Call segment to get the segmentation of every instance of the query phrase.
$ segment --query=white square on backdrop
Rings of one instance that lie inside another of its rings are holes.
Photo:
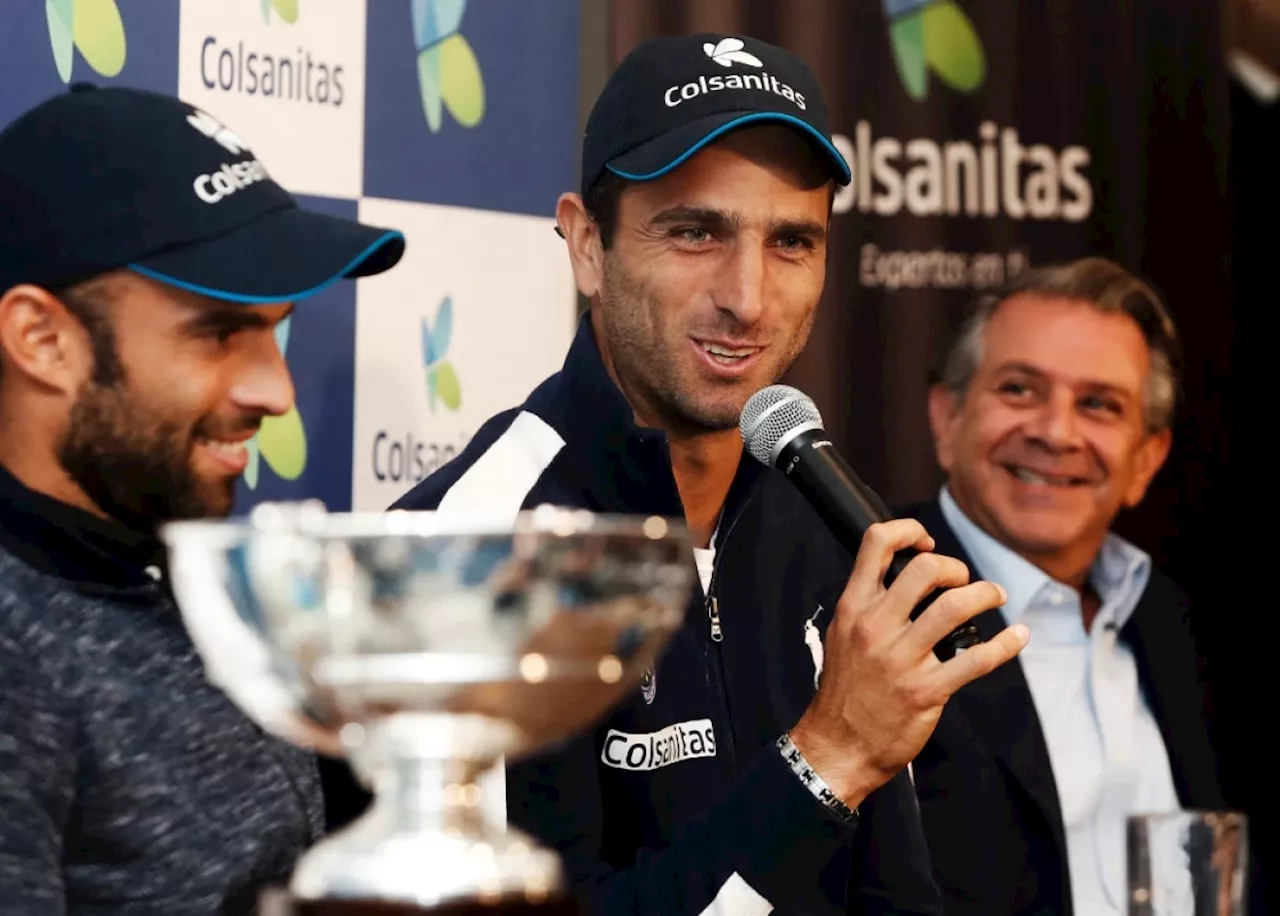
[[[360,197],[363,181],[363,145],[365,93],[366,3],[327,0],[322,7],[300,2],[294,21],[283,20],[274,4],[253,0],[182,0],[179,25],[178,94],[185,100],[208,111],[242,137],[267,170],[283,186],[292,192],[342,198]]]
[[[489,416],[520,404],[538,383],[561,368],[575,330],[575,286],[564,245],[550,218],[366,197],[358,205],[361,222],[403,230],[407,240],[406,256],[392,271],[358,281],[357,294],[352,506],[355,511],[384,509],[460,450]]]

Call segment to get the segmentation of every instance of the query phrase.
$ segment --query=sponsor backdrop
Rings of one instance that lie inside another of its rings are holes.
[[[232,128],[304,207],[360,218],[404,230],[409,246],[398,268],[377,278],[338,284],[302,304],[276,335],[296,379],[296,409],[265,423],[255,441],[236,505],[239,513],[266,499],[320,498],[333,510],[382,509],[458,450],[488,415],[521,402],[536,382],[559,367],[574,330],[574,285],[552,218],[556,194],[576,184],[578,3],[572,0],[233,0],[19,0],[5,5],[0,36],[0,125],[75,81],[129,85],[180,95]]]

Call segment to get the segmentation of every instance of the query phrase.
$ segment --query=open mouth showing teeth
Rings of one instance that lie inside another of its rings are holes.
[[[218,453],[231,458],[236,458],[245,452],[245,443],[242,441],[233,441],[210,439],[205,438],[200,440],[201,444],[210,449]]]
[[[1044,474],[1015,466],[1005,465],[1006,470],[1022,482],[1034,485],[1065,488],[1085,483],[1084,479],[1072,476]]]
[[[733,365],[740,361],[757,353],[760,347],[730,348],[715,344],[698,341],[698,346],[716,362],[725,365]]]

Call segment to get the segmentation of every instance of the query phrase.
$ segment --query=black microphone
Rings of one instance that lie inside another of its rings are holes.
[[[743,408],[739,428],[746,448],[757,461],[782,471],[802,493],[840,543],[855,557],[865,531],[872,525],[892,518],[881,498],[861,480],[834,447],[823,428],[821,416],[812,400],[796,388],[775,384],[754,394]],[[956,629],[933,648],[942,661],[982,641],[977,626],[970,620]],[[895,553],[885,578],[888,587],[918,552],[911,547]],[[914,620],[942,591],[937,590],[911,612]]]

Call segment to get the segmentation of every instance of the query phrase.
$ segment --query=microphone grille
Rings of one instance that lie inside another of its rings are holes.
[[[813,401],[798,389],[784,385],[773,385],[760,390],[748,400],[741,413],[739,427],[745,446],[755,459],[767,465],[772,465],[774,449],[781,440],[796,429],[822,427],[822,418]]]

